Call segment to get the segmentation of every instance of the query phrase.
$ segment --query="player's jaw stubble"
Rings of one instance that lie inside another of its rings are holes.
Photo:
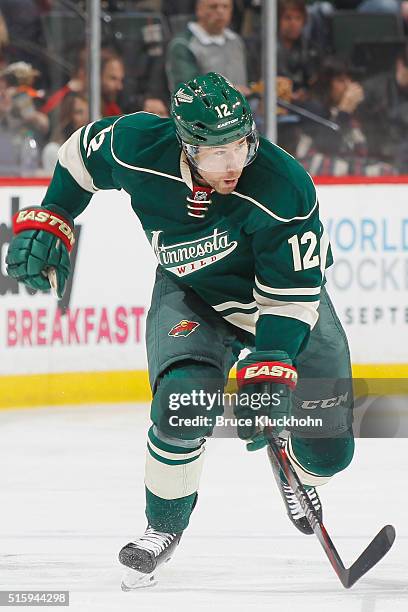
[[[218,193],[222,195],[227,195],[233,192],[237,185],[239,179],[242,173],[242,169],[241,171],[235,171],[231,173],[225,173],[221,174],[201,171],[200,172],[201,177],[205,183],[211,187]]]

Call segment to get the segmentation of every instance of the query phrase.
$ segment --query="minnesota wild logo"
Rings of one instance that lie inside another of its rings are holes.
[[[185,337],[189,335],[200,325],[198,322],[187,320],[182,320],[172,327],[168,334],[169,336],[176,337],[180,336]]]
[[[227,231],[219,231],[216,227],[211,234],[198,239],[169,245],[164,245],[162,241],[162,230],[156,230],[152,232],[151,245],[154,251],[158,261],[165,269],[180,277],[187,275],[199,270],[205,266],[211,265],[229,255],[237,246],[237,241],[231,241]]]
[[[175,97],[176,104],[177,106],[181,103],[187,103],[191,104],[193,101],[193,96],[186,93],[183,89],[184,88],[181,88],[176,92]]]

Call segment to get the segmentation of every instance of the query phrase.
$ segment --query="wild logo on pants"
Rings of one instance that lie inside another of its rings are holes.
[[[184,337],[190,335],[200,324],[197,322],[186,320],[182,320],[172,327],[168,334],[169,336],[176,337],[180,336]]]

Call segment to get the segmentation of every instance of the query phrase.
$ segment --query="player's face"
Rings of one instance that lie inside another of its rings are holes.
[[[204,180],[220,194],[229,194],[234,190],[241,175],[247,159],[248,151],[248,145],[246,137],[223,146],[215,147],[210,147],[206,146],[200,147],[199,152],[195,160],[196,165],[201,176]]]

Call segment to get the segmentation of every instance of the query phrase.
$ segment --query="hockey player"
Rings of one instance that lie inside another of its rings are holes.
[[[316,489],[349,464],[353,455],[351,374],[347,340],[324,287],[326,267],[332,262],[329,242],[321,224],[315,188],[310,177],[293,157],[264,138],[259,139],[247,100],[225,79],[213,72],[179,85],[172,97],[172,115],[169,120],[144,112],[99,120],[75,132],[60,149],[58,165],[41,206],[31,206],[14,217],[14,236],[7,255],[8,274],[38,290],[49,290],[48,272],[55,269],[58,293],[61,297],[70,270],[69,253],[74,241],[74,220],[86,207],[99,189],[125,189],[159,262],[146,329],[149,376],[153,395],[145,472],[147,530],[143,536],[123,547],[119,560],[131,570],[123,588],[137,585],[141,576],[151,580],[157,567],[171,556],[189,522],[197,497],[206,439],[212,432],[215,416],[222,414],[222,404],[200,405],[193,401],[179,407],[177,425],[173,424],[169,398],[173,391],[191,398],[198,389],[211,394],[222,393],[230,370],[244,346],[253,351],[237,365],[239,391],[251,397],[267,388],[269,396],[280,398],[261,411],[267,416],[321,417],[322,429],[294,424],[277,432],[316,510],[321,513],[321,505]],[[238,420],[238,434],[252,450],[267,444],[252,407],[238,403],[235,410]],[[290,519],[304,533],[312,533],[304,513],[283,476],[279,484]],[[182,417],[202,417],[194,427]]]

